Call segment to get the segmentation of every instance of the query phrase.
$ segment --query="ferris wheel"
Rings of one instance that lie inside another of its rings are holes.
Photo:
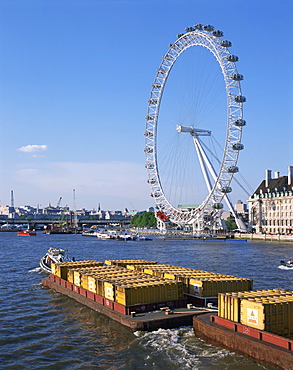
[[[175,42],[171,43],[158,68],[151,91],[146,119],[145,142],[146,166],[151,193],[159,210],[157,214],[162,221],[168,220],[180,226],[191,225],[199,230],[209,223],[214,225],[223,207],[224,200],[231,205],[227,195],[232,192],[231,182],[234,174],[239,171],[237,164],[239,153],[244,147],[241,142],[242,128],[247,124],[243,117],[243,104],[246,100],[241,91],[240,83],[244,76],[238,73],[236,65],[239,57],[230,53],[231,42],[222,38],[224,33],[209,25],[196,24],[195,26],[186,28],[184,33],[178,34]]]

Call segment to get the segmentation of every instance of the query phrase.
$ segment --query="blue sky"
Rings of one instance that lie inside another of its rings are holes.
[[[102,209],[144,209],[154,205],[146,179],[144,143],[145,119],[150,92],[157,68],[170,43],[176,41],[176,35],[196,23],[210,24],[224,32],[225,38],[233,42],[230,52],[239,56],[238,70],[246,77],[241,88],[248,101],[244,108],[244,117],[247,121],[242,140],[245,146],[238,163],[242,174],[254,190],[263,178],[267,168],[286,176],[288,166],[293,164],[292,144],[293,138],[292,16],[293,6],[292,0],[228,0],[222,1],[174,0],[55,0],[0,0],[0,89],[1,163],[0,205],[10,204],[10,191],[14,189],[15,205],[56,205],[62,195],[62,205],[73,205],[72,189],[76,189],[76,207],[95,208],[100,202]],[[246,200],[246,195],[234,194],[237,199]]]

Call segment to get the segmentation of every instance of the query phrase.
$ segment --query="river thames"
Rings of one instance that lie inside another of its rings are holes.
[[[292,243],[244,241],[240,240],[214,241],[103,241],[93,237],[86,237],[79,235],[46,235],[39,232],[35,237],[20,237],[15,233],[3,232],[0,235],[0,274],[1,278],[0,325],[0,368],[13,370],[30,369],[71,369],[134,369],[242,369],[270,369],[234,353],[208,344],[194,336],[192,326],[169,330],[159,330],[150,333],[140,332],[132,333],[127,329],[70,299],[42,286],[40,281],[45,274],[41,272],[38,266],[40,258],[44,255],[49,247],[60,247],[67,250],[70,257],[77,259],[95,259],[101,261],[108,259],[143,259],[254,279],[254,289],[266,289],[281,288],[293,290],[293,271],[278,268],[280,260],[293,258]]]

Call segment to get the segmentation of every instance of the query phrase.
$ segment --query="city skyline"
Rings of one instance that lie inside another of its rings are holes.
[[[238,165],[253,192],[262,180],[267,168],[286,176],[288,164],[293,166],[291,144],[293,136],[292,115],[293,86],[290,62],[292,55],[290,26],[293,4],[288,0],[279,1],[251,0],[236,3],[232,0],[203,2],[196,1],[106,1],[96,2],[76,0],[27,2],[3,0],[0,5],[0,44],[1,56],[0,75],[1,167],[0,205],[10,205],[10,191],[14,190],[15,206],[56,204],[62,195],[62,205],[73,206],[73,189],[76,189],[76,208],[94,209],[100,204],[103,209],[146,209],[154,205],[147,182],[144,149],[145,118],[151,86],[162,57],[177,34],[196,23],[210,24],[223,31],[227,40],[233,41],[231,51],[241,57],[237,67],[245,78],[242,84],[243,95],[248,98],[244,108],[244,117],[247,123],[243,133],[244,150],[240,154]],[[246,203],[248,196],[240,192],[232,195],[233,205],[240,199]]]

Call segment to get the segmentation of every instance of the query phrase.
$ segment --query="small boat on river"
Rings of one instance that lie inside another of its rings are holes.
[[[129,233],[125,231],[110,230],[106,230],[102,232],[97,232],[97,237],[100,239],[107,240],[111,240],[130,241],[140,241],[153,240],[144,236],[140,236],[139,234],[135,234]]]
[[[83,231],[82,232],[82,236],[86,236],[97,237],[98,232],[93,230],[85,230]]]
[[[116,239],[116,231],[99,231],[101,232],[97,232],[96,237],[97,235],[97,238],[105,240],[114,239]]]
[[[42,270],[48,273],[51,273],[51,266],[52,262],[54,263],[58,263],[66,261],[67,259],[65,255],[66,251],[60,248],[50,248],[44,257],[41,258],[40,262],[40,266]]]
[[[23,231],[18,231],[17,234],[19,236],[36,236],[36,232],[33,230],[21,230]]]
[[[282,260],[281,262],[280,260],[280,265],[288,268],[293,268],[293,260],[288,260],[287,262]]]

